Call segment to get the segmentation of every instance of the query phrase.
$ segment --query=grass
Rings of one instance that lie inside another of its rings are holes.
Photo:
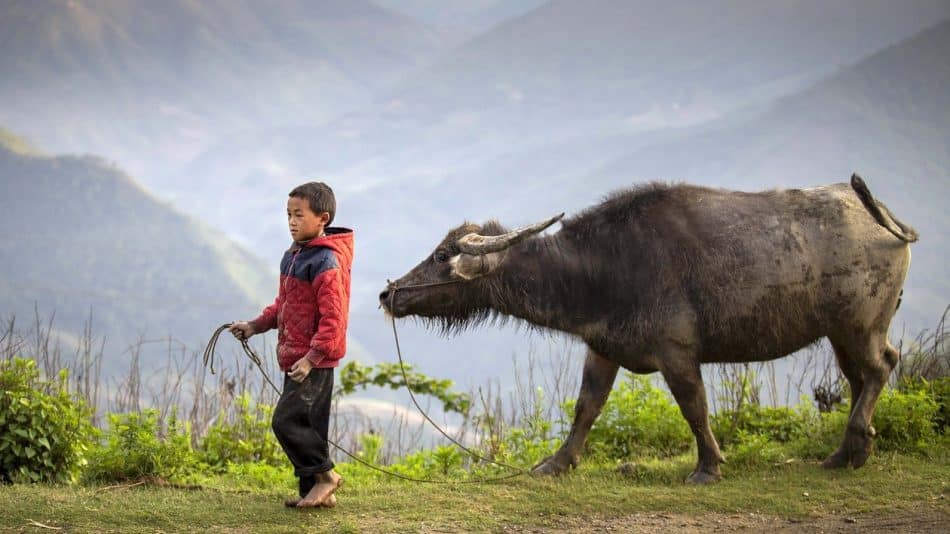
[[[351,475],[339,493],[339,506],[331,510],[285,510],[280,502],[293,492],[290,477],[256,488],[222,477],[210,478],[200,489],[148,486],[125,488],[31,485],[0,485],[0,530],[42,530],[32,522],[71,531],[213,531],[297,532],[301,529],[337,532],[380,531],[392,532],[439,531],[497,531],[503,528],[559,528],[582,525],[591,518],[606,519],[628,517],[637,512],[671,512],[696,516],[706,512],[762,514],[795,519],[841,514],[883,514],[924,508],[950,517],[950,505],[945,498],[950,477],[950,455],[941,447],[933,458],[894,454],[877,454],[860,470],[825,471],[815,463],[762,464],[737,471],[724,466],[725,479],[719,484],[703,487],[688,486],[681,483],[692,467],[692,456],[682,456],[672,460],[643,462],[629,475],[618,473],[612,465],[584,465],[572,474],[555,479],[519,478],[498,484],[453,486],[411,483],[367,475]]]

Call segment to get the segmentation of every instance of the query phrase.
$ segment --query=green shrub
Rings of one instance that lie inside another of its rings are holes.
[[[732,446],[724,449],[724,453],[728,460],[729,466],[734,469],[738,467],[749,467],[769,463],[774,463],[785,458],[785,454],[782,446],[771,438],[767,434],[753,433],[740,429]]]
[[[380,460],[384,442],[383,437],[377,434],[368,433],[360,436],[359,441],[360,441],[361,449],[357,454],[361,459],[371,464],[377,464]]]
[[[431,449],[421,451],[407,455],[398,462],[389,467],[391,471],[413,478],[430,479],[463,478],[469,474],[465,469],[463,452],[454,445],[445,445]]]
[[[873,425],[877,431],[876,445],[879,450],[886,451],[915,452],[926,452],[936,442],[937,434],[935,423],[939,410],[938,404],[928,392],[923,390],[903,392],[888,387],[881,395],[878,401],[873,419]]]
[[[235,399],[233,417],[229,418],[222,412],[201,442],[199,455],[202,461],[219,471],[225,470],[229,464],[262,462],[274,466],[280,466],[286,464],[286,459],[278,442],[271,429],[271,418],[274,408],[260,403],[252,405],[249,394],[243,394]]]
[[[628,374],[629,379],[621,382],[611,393],[599,417],[592,428],[588,440],[588,445],[592,452],[614,459],[624,459],[636,456],[650,456],[669,457],[688,450],[694,442],[693,436],[679,409],[668,393],[653,385],[648,377]],[[569,400],[566,411],[573,416],[574,404]]]
[[[544,414],[545,397],[543,389],[539,387],[536,391],[531,413],[526,415],[518,427],[508,428],[499,439],[490,439],[484,456],[495,459],[507,464],[532,465],[542,459],[554,453],[561,441],[560,436],[554,430],[555,423],[547,419]],[[482,419],[483,426],[491,432],[495,422],[492,417]]]
[[[799,434],[788,442],[786,449],[794,456],[804,459],[811,459],[822,460],[837,449],[844,437],[849,415],[847,406],[843,404],[830,412],[820,412],[808,399],[802,399],[795,411],[801,426]]]
[[[104,442],[93,448],[88,465],[84,473],[84,479],[90,482],[111,482],[151,477],[165,479],[176,479],[195,472],[197,468],[197,458],[191,447],[190,429],[173,414],[163,429],[160,423],[158,410],[148,409],[143,411],[108,415],[109,426],[104,435]]]
[[[0,482],[70,481],[75,479],[79,469],[85,462],[84,456],[93,434],[89,411],[81,401],[68,394],[66,369],[61,371],[57,382],[41,380],[34,360],[16,358],[0,362]]]
[[[711,424],[714,434],[724,447],[739,442],[742,434],[748,435],[752,434],[765,436],[769,439],[782,443],[790,442],[802,433],[804,422],[800,412],[788,407],[775,407],[761,406],[757,404],[746,404],[737,410],[717,413],[712,418]]]
[[[906,378],[898,384],[898,390],[906,393],[919,392],[924,392],[932,398],[937,405],[937,409],[934,415],[933,421],[935,430],[944,434],[950,422],[950,377],[944,376],[932,380],[928,380],[923,378]]]
[[[404,370],[399,364],[389,363],[379,363],[374,366],[366,366],[354,361],[344,364],[339,373],[339,383],[335,395],[349,395],[358,390],[362,390],[371,385],[379,387],[387,387],[394,390],[406,387],[407,377],[412,391],[416,396],[427,395],[439,399],[443,404],[443,411],[466,414],[471,406],[471,400],[468,394],[452,392],[453,381],[445,379],[436,379],[415,371],[411,365],[405,365]]]

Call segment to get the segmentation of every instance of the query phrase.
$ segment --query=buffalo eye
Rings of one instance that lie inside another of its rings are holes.
[[[448,260],[450,256],[446,251],[442,250],[438,250],[433,254],[433,258],[436,262],[440,263],[444,263]]]

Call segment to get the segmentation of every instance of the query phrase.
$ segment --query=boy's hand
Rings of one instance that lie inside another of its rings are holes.
[[[289,373],[290,378],[296,382],[300,383],[308,376],[309,372],[313,369],[313,365],[308,358],[304,357],[293,364]]]
[[[229,329],[229,330],[237,339],[242,340],[248,339],[256,333],[250,323],[246,321],[233,322]]]

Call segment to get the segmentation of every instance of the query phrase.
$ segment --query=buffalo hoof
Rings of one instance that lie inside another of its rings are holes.
[[[847,467],[850,464],[848,452],[842,447],[830,455],[822,462],[821,466],[826,469],[839,469]]]
[[[685,479],[685,483],[690,484],[704,485],[719,482],[722,477],[720,473],[710,473],[700,470],[696,470]]]
[[[557,476],[567,471],[572,465],[567,462],[559,462],[556,456],[551,456],[546,458],[533,467],[530,473],[535,476]]]
[[[849,465],[856,469],[862,467],[866,462],[870,455],[874,438],[876,434],[875,428],[869,426],[866,430],[849,430],[846,436],[845,441],[839,449],[823,461],[822,467],[829,469],[839,468],[843,468]]]

